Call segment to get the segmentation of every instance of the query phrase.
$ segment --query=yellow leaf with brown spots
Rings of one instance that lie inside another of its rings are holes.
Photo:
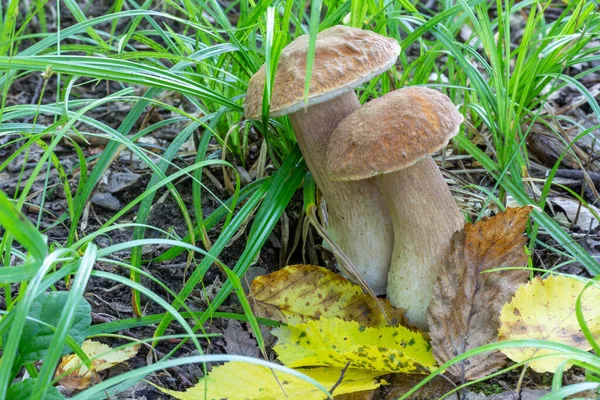
[[[271,319],[290,324],[297,324],[320,318],[338,318],[348,321],[354,320],[363,325],[372,327],[389,325],[379,308],[374,298],[364,293],[361,287],[351,282],[339,275],[324,268],[310,265],[293,265],[264,276],[259,276],[253,280],[250,290],[251,303],[257,316]],[[379,299],[392,325],[398,325],[402,320],[403,310],[392,307],[387,300]]]
[[[280,361],[290,367],[319,366],[331,366],[344,367],[349,363],[349,367],[375,371],[398,372],[426,372],[436,365],[429,344],[421,334],[400,326],[394,327],[389,326],[376,328],[367,327],[353,321],[344,321],[338,318],[328,318],[297,325],[274,328],[271,333],[279,339],[274,349],[278,354]]]
[[[499,335],[500,340],[538,339],[566,344],[587,351],[593,349],[582,333],[576,314],[576,302],[586,283],[578,279],[562,276],[551,276],[544,280],[537,278],[527,284],[520,287],[511,301],[503,307],[500,318],[501,324]],[[600,338],[600,289],[591,286],[584,293],[582,297],[582,310],[584,318],[592,333],[596,339]],[[552,350],[535,348],[512,348],[502,350],[511,360],[521,362],[540,355],[556,353]],[[554,372],[563,359],[558,357],[531,362],[529,366],[536,372]],[[567,368],[573,365],[568,363]]]
[[[241,362],[230,362],[214,368],[207,377],[200,379],[198,383],[184,392],[174,391],[158,387],[162,391],[180,400],[194,400],[198,399],[217,400],[225,399],[264,400],[294,399],[303,400],[319,400],[327,398],[326,394],[310,383],[298,377],[258,365]],[[335,388],[333,394],[337,395],[374,389],[387,382],[376,378],[384,373],[351,369],[347,369],[343,374],[343,380]],[[329,390],[336,384],[342,375],[342,368],[322,368],[300,369],[298,371],[317,381]]]

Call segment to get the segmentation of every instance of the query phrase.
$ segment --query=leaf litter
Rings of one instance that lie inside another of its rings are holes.
[[[500,325],[499,317],[501,308],[511,297],[520,283],[525,282],[529,274],[529,270],[508,270],[485,272],[494,269],[513,267],[524,267],[528,261],[524,248],[527,239],[524,234],[531,206],[523,208],[511,208],[490,218],[485,218],[474,224],[467,224],[462,232],[457,232],[453,238],[451,253],[434,286],[434,294],[429,308],[428,317],[433,353],[438,362],[443,363],[467,351],[497,341],[497,332]],[[505,361],[505,356],[499,352],[478,354],[448,368],[448,372],[462,382],[483,377],[501,367]]]

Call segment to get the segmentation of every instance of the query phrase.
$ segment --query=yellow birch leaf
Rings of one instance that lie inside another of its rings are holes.
[[[234,361],[214,368],[207,377],[202,379],[193,387],[183,392],[169,390],[159,387],[157,388],[179,400],[195,400],[199,399],[216,400],[226,399],[231,400],[273,400],[286,399],[319,400],[328,398],[322,391],[311,384],[297,377],[258,365]],[[387,383],[383,380],[374,379],[384,373],[370,371],[358,370],[349,368],[344,373],[342,382],[335,389],[333,394],[338,395],[378,388],[382,384]],[[342,374],[342,368],[326,368],[322,367],[301,369],[297,370],[322,384],[325,388],[330,389],[337,383]]]
[[[290,367],[317,366],[333,366],[344,367],[350,361],[350,367],[374,371],[399,372],[425,372],[436,365],[430,346],[421,333],[412,331],[404,327],[390,327],[370,328],[353,321],[344,321],[337,318],[330,319],[312,320],[305,324],[275,328],[271,332],[279,339],[274,349],[278,353],[280,361]]]
[[[257,316],[272,319],[292,325],[307,322],[313,319],[337,317],[347,321],[354,320],[366,326],[385,326],[389,325],[374,299],[369,295],[364,293],[361,287],[349,281],[340,275],[321,267],[310,265],[292,265],[267,275],[255,278],[251,284],[250,297]],[[379,299],[392,325],[396,325],[402,322],[403,310],[392,307],[387,300]]]
[[[539,339],[566,344],[586,351],[591,350],[591,346],[582,333],[576,315],[576,302],[579,295],[585,286],[584,282],[573,278],[561,276],[551,276],[544,280],[537,278],[527,284],[520,287],[511,301],[503,307],[500,318],[501,324],[499,335],[499,340]],[[600,290],[591,286],[585,292],[582,298],[582,309],[583,315],[592,333],[596,337],[600,336]],[[533,357],[557,352],[552,350],[533,348],[516,348],[501,350],[511,359],[518,362],[527,360]],[[554,372],[563,359],[558,357],[531,362],[529,366],[536,372]],[[568,363],[567,368],[572,365]]]
[[[85,340],[82,344],[82,349],[91,361],[96,373],[123,362],[135,356],[139,349],[139,345],[135,345],[119,350],[114,350],[105,344],[91,340]],[[70,370],[73,370],[59,380],[60,384],[70,390],[76,390],[83,389],[89,386],[91,382],[92,373],[82,362],[76,354],[70,354],[63,357],[56,371],[57,378]]]

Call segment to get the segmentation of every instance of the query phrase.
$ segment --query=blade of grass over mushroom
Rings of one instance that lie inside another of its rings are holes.
[[[262,124],[263,132],[269,132],[268,125],[268,115],[271,102],[272,86],[278,61],[278,54],[273,51],[273,40],[275,25],[275,10],[272,6],[267,9],[266,21],[263,44],[265,51],[265,76],[263,92],[262,115]]]
[[[308,104],[308,100],[313,67],[316,47],[316,43],[321,13],[321,8],[322,0],[313,0],[311,3],[309,27],[309,35],[307,56],[306,63],[306,69],[304,89],[304,101],[305,105]]]

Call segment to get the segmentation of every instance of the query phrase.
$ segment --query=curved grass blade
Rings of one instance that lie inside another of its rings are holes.
[[[35,386],[32,395],[32,400],[43,400],[52,380],[56,366],[61,356],[67,334],[73,322],[77,305],[83,297],[88,281],[96,260],[97,252],[97,248],[95,244],[89,244],[81,260],[80,265],[74,280],[73,280],[69,296],[61,313],[61,317],[55,331],[43,363]]]

